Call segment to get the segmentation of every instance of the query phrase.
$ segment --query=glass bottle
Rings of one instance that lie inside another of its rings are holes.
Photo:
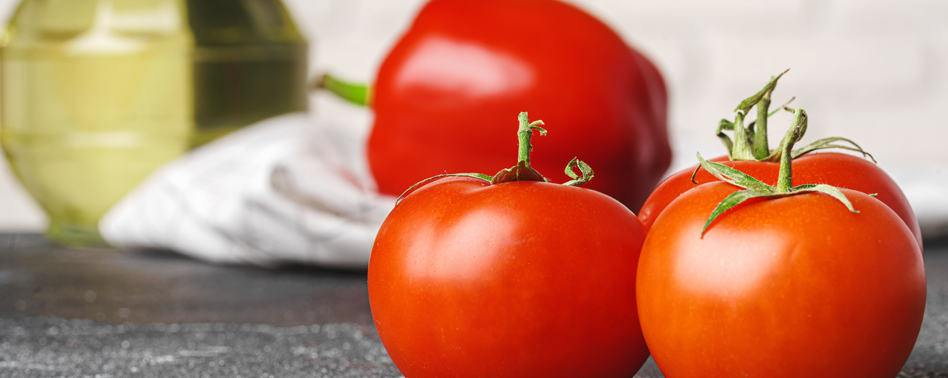
[[[307,110],[308,100],[306,85],[307,69],[307,43],[298,30],[283,4],[278,0],[188,0],[186,6],[195,43],[193,72],[196,130],[190,144],[200,145],[245,125],[277,115]]]
[[[159,166],[184,154],[188,149],[263,118],[305,109],[306,44],[279,0],[23,0],[0,41],[0,142],[15,174],[49,216],[48,238],[61,244],[76,246],[101,244],[97,231],[98,220],[107,210]]]

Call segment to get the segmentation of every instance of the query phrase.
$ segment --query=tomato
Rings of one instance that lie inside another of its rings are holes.
[[[706,161],[699,156],[700,167],[721,181],[705,183],[681,194],[660,213],[648,233],[637,272],[637,297],[643,334],[658,366],[668,378],[711,377],[826,377],[887,378],[896,376],[911,352],[920,329],[925,310],[926,280],[920,248],[909,228],[889,206],[865,193],[821,184],[792,185],[799,160],[792,159],[792,147],[806,129],[806,112],[795,108],[793,124],[779,150],[780,161],[775,187],[726,165]]]
[[[922,240],[920,229],[912,208],[900,188],[886,173],[871,162],[859,157],[839,153],[826,152],[806,154],[793,160],[793,180],[795,184],[827,184],[866,193],[877,194],[876,198],[892,209],[911,231],[921,250]],[[676,173],[664,180],[652,193],[637,215],[648,230],[657,218],[672,201],[683,193],[696,187],[701,184],[718,180],[704,170],[700,170],[695,177],[696,184],[690,180],[695,168],[690,168]],[[711,160],[722,162],[771,185],[775,185],[780,163],[772,162],[740,161],[729,161],[725,155]]]
[[[670,203],[655,221],[647,237],[638,268],[637,297],[643,333],[656,362],[667,378],[702,377],[868,377],[890,378],[897,375],[914,346],[924,314],[926,291],[925,274],[920,252],[911,232],[898,215],[882,202],[863,193],[842,189],[859,214],[851,213],[835,199],[825,194],[809,193],[771,200],[749,200],[718,217],[700,238],[702,227],[717,204],[739,188],[723,182],[713,182],[691,189]]]
[[[632,209],[638,209],[668,168],[672,156],[666,129],[666,89],[660,73],[648,59],[627,45],[614,31],[596,18],[565,2],[546,0],[431,0],[420,10],[413,24],[382,62],[374,85],[372,103],[376,116],[367,147],[369,165],[382,193],[397,195],[419,180],[446,172],[490,172],[507,164],[508,134],[502,131],[508,116],[522,109],[532,109],[530,113],[558,126],[558,131],[545,140],[543,148],[536,151],[537,169],[542,172],[560,172],[562,162],[581,155],[601,176],[587,187],[614,197]]]
[[[399,370],[408,378],[463,377],[633,377],[648,357],[635,303],[635,273],[645,232],[640,222],[623,204],[601,193],[582,188],[545,182],[530,166],[528,133],[521,135],[521,158],[516,167],[500,172],[489,181],[467,177],[450,177],[428,182],[403,197],[380,228],[371,255],[368,272],[368,286],[371,309],[382,342]],[[583,176],[578,182],[590,179],[592,171],[579,163]],[[527,123],[522,114],[521,133]]]

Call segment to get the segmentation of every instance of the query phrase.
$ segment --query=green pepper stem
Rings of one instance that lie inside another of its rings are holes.
[[[372,100],[372,91],[369,85],[362,83],[346,81],[327,73],[318,78],[311,86],[315,89],[319,89],[326,90],[334,94],[338,97],[352,104],[364,107],[370,107]]]

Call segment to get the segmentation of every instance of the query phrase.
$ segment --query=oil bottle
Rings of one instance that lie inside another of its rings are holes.
[[[23,0],[0,40],[0,143],[15,174],[48,215],[49,223],[46,235],[55,242],[71,246],[88,246],[102,244],[97,232],[97,221],[108,209],[158,167],[197,146],[236,129],[268,117],[306,109],[306,44],[280,0]]]

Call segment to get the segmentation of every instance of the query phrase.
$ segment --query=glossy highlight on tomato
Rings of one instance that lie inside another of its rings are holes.
[[[558,128],[535,152],[537,170],[548,174],[562,171],[562,163],[579,155],[601,174],[586,187],[612,196],[631,209],[638,209],[666,171],[672,158],[666,127],[666,88],[660,73],[648,59],[628,45],[607,25],[571,4],[551,0],[431,0],[421,9],[413,23],[382,63],[375,83],[372,102],[376,117],[367,146],[369,165],[382,193],[397,195],[421,179],[447,172],[491,172],[509,164],[508,133],[503,131],[509,116],[524,108]],[[550,176],[551,181],[564,182],[565,176]]]

